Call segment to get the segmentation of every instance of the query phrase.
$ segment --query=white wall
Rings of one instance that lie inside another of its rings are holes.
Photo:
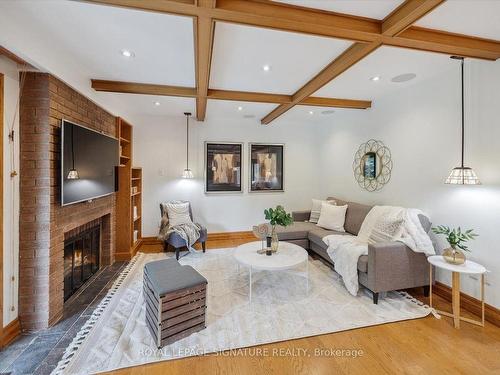
[[[401,90],[394,94],[375,101],[373,110],[338,113],[330,127],[323,127],[324,139],[322,158],[325,175],[323,196],[333,195],[359,202],[397,205],[420,208],[431,215],[433,223],[474,229],[481,236],[471,244],[472,253],[468,257],[485,265],[492,272],[487,275],[486,299],[489,304],[500,308],[500,259],[498,231],[500,226],[500,62],[466,61],[466,65],[466,163],[474,169],[484,185],[470,187],[452,186],[442,183],[452,168],[460,164],[460,86],[458,66],[430,79]],[[381,140],[391,149],[394,165],[391,181],[379,192],[367,192],[361,189],[354,180],[352,166],[354,155],[360,145],[371,138]],[[479,298],[479,283],[469,277],[462,277],[463,291]],[[439,272],[438,279],[450,285],[450,274]]]
[[[144,188],[143,201],[143,236],[156,236],[158,231],[159,209],[159,202],[177,199],[183,199],[191,201],[196,220],[206,225],[210,232],[248,231],[254,225],[264,221],[263,209],[282,203],[288,211],[310,206],[310,199],[318,194],[320,189],[318,155],[317,148],[319,140],[309,124],[289,123],[282,122],[278,125],[268,127],[260,125],[256,120],[236,119],[207,119],[204,123],[190,122],[190,166],[196,175],[196,180],[182,180],[180,177],[185,166],[186,118],[140,117],[133,120],[134,128],[134,163],[143,167]],[[225,141],[244,142],[243,175],[244,192],[229,194],[204,194],[204,141]],[[285,193],[248,193],[248,142],[285,143]]]
[[[19,115],[17,105],[19,93],[19,75],[16,64],[0,55],[0,73],[4,73],[4,126],[3,130],[4,136],[3,144],[4,172],[3,186],[4,190],[3,205],[4,205],[3,214],[3,304],[4,308],[3,315],[3,323],[5,327],[8,324],[18,316],[18,279],[19,215],[19,177],[10,178],[12,156],[14,158],[16,171],[19,173]],[[9,140],[8,135],[10,126],[14,122],[15,140],[13,145]],[[11,280],[14,275],[15,281]],[[14,307],[13,312],[10,307]]]

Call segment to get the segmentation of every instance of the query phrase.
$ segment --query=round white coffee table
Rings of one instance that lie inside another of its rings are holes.
[[[308,258],[308,252],[300,246],[290,243],[280,241],[278,251],[270,256],[256,252],[262,249],[262,241],[255,241],[238,246],[235,250],[234,257],[238,264],[249,268],[249,301],[252,302],[252,273],[254,270],[277,271],[289,270],[305,263],[306,270],[303,275],[306,280],[306,290],[308,293],[309,287]]]
[[[440,314],[454,319],[454,328],[460,328],[460,320],[470,323],[475,324],[480,326],[484,326],[485,319],[484,300],[484,275],[487,271],[485,267],[468,259],[463,265],[456,265],[446,262],[443,256],[439,255],[435,255],[427,258],[430,265],[430,306],[432,309],[432,298],[433,266],[452,272],[452,314],[439,310],[435,310]],[[469,274],[481,274],[481,298],[482,312],[481,321],[478,321],[460,316],[460,273]]]

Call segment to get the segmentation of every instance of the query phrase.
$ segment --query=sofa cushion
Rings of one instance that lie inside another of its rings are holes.
[[[344,227],[346,231],[354,235],[357,235],[366,216],[370,210],[371,210],[372,206],[365,205],[354,202],[348,202],[347,205],[348,205]]]
[[[309,231],[308,239],[313,242],[317,245],[324,249],[328,247],[323,241],[323,237],[330,235],[349,235],[348,233],[329,230],[316,226]]]
[[[289,240],[308,239],[308,232],[312,229],[316,227],[316,224],[311,223],[307,222],[295,222],[291,225],[286,227],[277,226],[277,231],[279,240],[283,240],[284,241]]]
[[[344,226],[347,208],[347,205],[341,206],[332,205],[328,203],[323,203],[321,207],[321,213],[317,225],[320,227],[327,229],[341,232],[345,232]]]
[[[363,255],[359,257],[357,265],[357,269],[361,272],[367,273],[368,269],[368,257],[367,255]]]

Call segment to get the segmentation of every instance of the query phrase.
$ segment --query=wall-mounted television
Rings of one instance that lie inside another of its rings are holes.
[[[117,174],[116,170],[119,164],[119,143],[117,139],[76,124],[66,120],[62,120],[61,131],[61,206],[90,200],[111,194],[117,190]]]

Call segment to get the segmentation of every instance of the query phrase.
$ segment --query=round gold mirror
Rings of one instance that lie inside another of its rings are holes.
[[[389,182],[393,165],[392,163],[390,150],[380,141],[377,141],[372,139],[361,145],[355,155],[353,166],[354,176],[359,185],[365,190],[372,191],[380,190],[383,186]]]

